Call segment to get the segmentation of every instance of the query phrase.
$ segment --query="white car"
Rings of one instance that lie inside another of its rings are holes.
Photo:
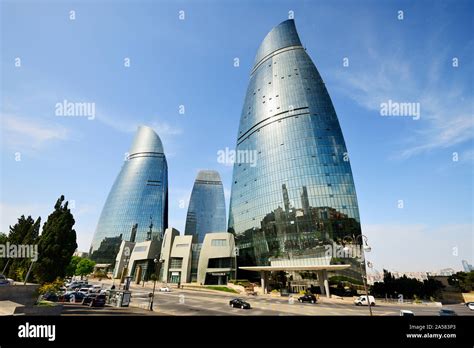
[[[163,286],[165,287],[160,287],[159,290],[161,292],[171,292],[170,288],[167,286]]]
[[[91,288],[89,288],[89,292],[92,293],[100,293],[102,289],[102,286],[98,285],[93,285],[93,287]]]
[[[407,310],[400,310],[400,316],[413,316],[415,315],[413,311]]]
[[[360,305],[367,306],[368,306],[367,296],[365,294],[364,296],[360,296],[356,299],[354,300],[354,304],[360,306]],[[375,306],[376,304],[375,298],[372,296],[370,295],[368,296],[370,303],[371,306]]]
[[[466,303],[466,305],[470,310],[474,310],[474,302],[470,302]]]

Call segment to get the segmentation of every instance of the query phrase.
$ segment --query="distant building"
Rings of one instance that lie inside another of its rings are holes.
[[[463,266],[464,272],[470,272],[474,270],[474,269],[473,265],[469,264],[467,260],[462,260],[462,264]]]
[[[73,254],[73,256],[75,256],[83,258],[86,258],[90,255],[86,252],[76,250]]]
[[[194,241],[198,243],[202,243],[207,233],[217,232],[226,230],[226,214],[224,192],[220,176],[218,172],[210,170],[201,170],[197,175],[193,188],[190,199],[187,216],[185,230],[185,235],[190,235],[194,237]]]

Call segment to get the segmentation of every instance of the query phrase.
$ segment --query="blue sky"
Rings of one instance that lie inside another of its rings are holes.
[[[336,108],[350,156],[359,202],[362,227],[374,251],[368,256],[378,270],[385,268],[400,271],[436,270],[447,267],[460,269],[462,258],[473,263],[473,185],[474,153],[473,148],[474,4],[467,1],[177,1],[50,1],[1,1],[1,154],[0,231],[6,232],[20,214],[40,215],[45,220],[59,194],[73,201],[79,249],[87,251],[104,202],[130,145],[137,126],[141,124],[152,126],[162,138],[169,165],[170,224],[183,232],[188,200],[198,169],[218,169],[223,179],[228,207],[232,167],[217,163],[217,150],[234,149],[242,104],[256,51],[267,32],[293,12],[301,40],[321,73]],[[380,102],[392,101],[421,103],[421,116],[418,121],[408,117],[381,117]],[[96,118],[55,116],[55,104],[64,101],[96,103]],[[458,58],[459,67],[453,67],[452,58]],[[185,105],[185,114],[179,114],[179,105]],[[397,19],[399,9],[403,12],[404,20]],[[239,58],[240,66],[234,68],[234,58]],[[349,58],[349,66],[343,67],[344,57]],[[126,58],[130,58],[130,67],[123,66]],[[70,11],[75,11],[75,20],[70,20]],[[21,66],[15,66],[16,58],[21,58]],[[398,200],[403,200],[403,208],[398,208]],[[178,18],[182,9],[186,19]]]

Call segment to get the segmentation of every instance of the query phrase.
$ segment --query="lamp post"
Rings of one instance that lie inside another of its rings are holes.
[[[374,315],[372,313],[371,302],[370,302],[368,289],[367,282],[367,278],[364,274],[362,267],[363,264],[365,267],[365,258],[363,254],[361,252],[361,257],[359,261],[359,265],[362,278],[364,287],[370,315],[370,316]],[[353,241],[357,242],[359,238],[363,239],[363,243],[360,243],[363,247],[364,252],[370,252],[371,248],[368,244],[368,239],[365,235],[361,234],[356,236],[353,235],[352,240]],[[345,247],[343,248],[346,250],[349,248]],[[362,245],[365,244],[365,246]]]
[[[153,292],[151,298],[149,311],[153,311],[154,298],[156,286],[157,276],[157,266],[160,261],[158,258],[154,258],[153,263],[154,261],[155,270],[154,275],[154,279]]]

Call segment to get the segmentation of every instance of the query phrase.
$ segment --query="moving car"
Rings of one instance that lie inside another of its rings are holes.
[[[306,294],[303,296],[298,298],[298,301],[301,303],[307,302],[315,304],[317,301],[316,297],[314,295],[310,294]]]
[[[104,294],[90,294],[85,297],[84,297],[82,301],[82,305],[87,305],[90,307],[105,307],[106,297]]]
[[[474,310],[474,302],[467,302],[466,305],[470,310]]]
[[[240,298],[235,298],[229,302],[229,305],[234,308],[249,309],[251,309],[251,307],[249,303]]]
[[[457,316],[456,312],[454,310],[448,309],[441,309],[439,312],[439,316]]]
[[[2,274],[0,274],[0,286],[3,286],[10,285],[10,281]]]
[[[171,292],[170,288],[167,286],[162,286],[164,287],[160,287],[159,291],[162,292]]]
[[[413,312],[409,310],[400,310],[400,316],[415,316],[414,312]]]
[[[354,304],[360,306],[360,305],[367,306],[368,306],[369,302],[367,301],[367,297],[365,294],[364,296],[360,296],[356,299],[354,300]],[[368,297],[369,297],[370,304],[371,306],[375,306],[376,304],[375,299],[373,296],[369,295]]]

